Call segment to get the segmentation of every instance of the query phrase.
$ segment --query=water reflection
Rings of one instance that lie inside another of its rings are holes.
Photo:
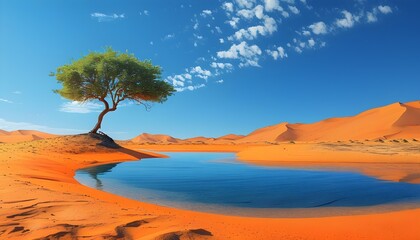
[[[102,175],[109,172],[116,166],[117,166],[117,163],[113,163],[113,164],[100,165],[100,166],[93,167],[80,170],[80,172],[83,172],[88,174],[91,178],[95,180],[96,184],[95,183],[95,188],[102,190],[103,190],[103,184],[99,177],[98,176]]]

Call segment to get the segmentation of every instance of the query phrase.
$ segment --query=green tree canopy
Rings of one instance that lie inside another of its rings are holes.
[[[98,121],[91,132],[96,132],[100,129],[103,118],[105,114],[116,110],[119,103],[125,100],[131,100],[143,104],[146,102],[157,102],[162,103],[175,92],[174,88],[169,84],[161,80],[161,67],[152,65],[150,60],[141,61],[132,54],[122,53],[112,50],[112,48],[107,48],[105,52],[92,52],[78,60],[72,62],[72,63],[58,67],[56,73],[53,73],[58,82],[62,84],[62,88],[54,91],[63,97],[70,100],[84,102],[94,100],[100,100],[104,105],[104,109],[98,117]]]

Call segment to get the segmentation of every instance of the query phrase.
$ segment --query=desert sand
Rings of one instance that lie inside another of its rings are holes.
[[[84,135],[53,138],[28,142],[1,144],[0,157],[2,173],[0,177],[1,200],[0,217],[0,239],[7,239],[82,239],[419,239],[418,224],[420,220],[420,209],[416,209],[381,213],[367,213],[362,215],[304,218],[259,218],[228,216],[173,209],[140,202],[82,186],[73,179],[74,171],[84,167],[113,162],[133,160],[146,157],[165,157],[148,152],[138,152],[127,149],[114,150],[95,145],[97,141]],[[242,158],[250,152],[255,154],[253,147],[248,146],[249,150],[239,149],[231,149],[231,151],[245,150],[237,155]],[[184,146],[177,150],[203,150],[203,146]],[[233,145],[217,146],[215,151],[226,151]],[[209,150],[213,146],[204,146]],[[157,146],[150,145],[150,149]],[[177,147],[171,146],[172,150]],[[165,147],[159,146],[161,150]]]

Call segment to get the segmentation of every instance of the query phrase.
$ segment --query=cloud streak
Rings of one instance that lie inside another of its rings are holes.
[[[86,102],[84,103],[76,101],[71,101],[73,102],[66,102],[61,105],[59,111],[69,113],[76,113],[85,114],[95,112],[99,112],[103,109],[103,105],[96,103],[90,102]]]
[[[0,102],[11,104],[14,102],[7,99],[1,98],[0,97]]]
[[[106,22],[113,21],[119,19],[123,19],[125,18],[125,14],[124,13],[120,14],[112,13],[114,14],[106,14],[97,12],[89,14],[91,17],[99,22]]]
[[[87,130],[76,129],[60,128],[54,128],[27,122],[15,122],[6,120],[2,118],[0,118],[0,129],[8,131],[21,130],[36,130],[50,133],[61,134],[76,134],[80,133],[87,132]]]

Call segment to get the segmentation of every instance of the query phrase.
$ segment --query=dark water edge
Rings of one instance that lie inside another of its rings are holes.
[[[369,212],[384,212],[396,210],[416,208],[420,206],[420,185],[385,181],[380,180],[357,173],[350,172],[286,168],[280,167],[265,167],[246,164],[235,160],[235,155],[230,153],[165,153],[171,157],[167,159],[146,159],[141,161],[102,165],[77,171],[75,178],[84,185],[141,201],[166,206],[197,211],[219,213],[230,215],[266,217],[305,217],[329,215],[358,214]]]

